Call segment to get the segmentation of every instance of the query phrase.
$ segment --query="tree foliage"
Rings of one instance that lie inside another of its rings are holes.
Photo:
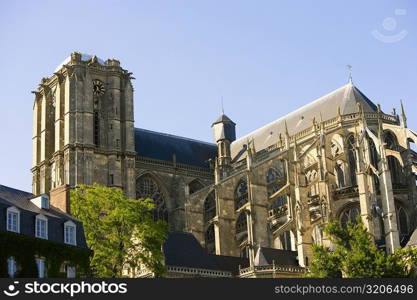
[[[93,184],[93,186],[80,186],[71,192],[71,213],[77,218],[83,222],[86,239],[88,246],[94,252],[91,261],[91,267],[96,277],[122,277],[123,268],[127,266],[135,269],[141,263],[158,277],[164,272],[162,245],[166,237],[167,225],[164,221],[154,221],[151,213],[154,208],[153,199],[127,199],[122,190]]]
[[[324,231],[329,237],[334,246],[334,250],[324,246],[313,246],[313,258],[307,277],[320,278],[335,278],[339,277],[352,278],[415,277],[416,273],[415,267],[417,264],[417,249],[412,249],[408,248],[398,249],[392,254],[388,254],[384,251],[377,248],[374,243],[369,233],[359,217],[357,217],[357,223],[352,223],[348,222],[345,228],[337,222],[330,223],[325,226]]]

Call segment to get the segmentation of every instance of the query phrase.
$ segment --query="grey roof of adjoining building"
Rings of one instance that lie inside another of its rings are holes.
[[[231,272],[235,276],[239,275],[239,268],[245,268],[249,267],[249,259],[244,257],[239,257],[227,256],[221,255],[209,254],[210,258],[212,258],[215,262],[218,267],[218,270]]]
[[[169,232],[168,237],[163,246],[163,250],[165,257],[165,264],[170,266],[196,268],[203,269],[223,271],[228,271],[237,276],[240,268],[245,268],[249,266],[249,262],[248,258],[209,254],[206,251],[197,240],[192,233],[180,232]],[[255,265],[271,265],[273,264],[287,266],[299,266],[296,251],[284,250],[262,247],[258,249],[255,261]]]
[[[262,150],[278,142],[280,134],[285,137],[285,123],[287,124],[288,132],[291,135],[301,131],[313,125],[313,118],[320,122],[320,119],[327,120],[336,117],[339,109],[342,115],[358,112],[357,103],[361,103],[365,112],[377,112],[377,106],[370,100],[355,86],[350,81],[349,83],[314,101],[264,126],[238,139],[231,144],[231,148],[232,160],[241,151],[243,147],[249,140],[253,140],[256,151]],[[245,157],[245,155],[241,155],[240,159]]]
[[[168,134],[137,128],[135,128],[135,149],[138,155],[144,157],[173,162],[173,155],[175,154],[177,163],[204,168],[209,168],[209,159],[214,159],[217,154],[217,148],[215,144],[205,142]]]
[[[163,246],[163,250],[165,258],[165,264],[171,266],[179,266],[184,267],[205,269],[214,270],[218,270],[218,266],[196,239],[193,234],[184,232],[169,232],[167,239]]]
[[[254,263],[258,266],[276,264],[274,265],[295,266],[299,266],[297,258],[297,251],[285,250],[277,249],[264,247],[260,247],[256,254]]]
[[[60,243],[64,243],[64,224],[69,220],[73,221],[76,225],[76,246],[85,248],[87,247],[84,234],[83,224],[73,217],[50,205],[50,209],[41,209],[29,200],[34,198],[33,194],[9,187],[0,184],[0,230],[6,230],[6,212],[8,208],[13,206],[20,210],[20,217],[19,221],[20,225],[20,234],[28,236],[35,237],[35,217],[39,214],[46,216],[48,219],[48,240]]]
[[[20,190],[5,186],[0,184],[0,197],[11,201],[23,201],[29,199],[33,197],[33,194],[31,193]]]
[[[20,209],[33,212],[39,214],[41,213],[46,216],[55,217],[59,218],[66,217],[64,218],[75,220],[73,217],[52,206],[47,210],[40,208],[30,201],[30,199],[34,198],[34,195],[31,193],[9,187],[0,184],[0,202],[6,204],[12,205]]]
[[[165,264],[169,266],[194,268],[219,271],[226,271],[230,272],[234,275],[238,275],[239,271],[239,266],[244,268],[249,266],[249,260],[246,258],[209,254],[207,252],[200,244],[192,233],[182,232],[169,232],[166,240],[163,246],[163,250],[165,258]]]

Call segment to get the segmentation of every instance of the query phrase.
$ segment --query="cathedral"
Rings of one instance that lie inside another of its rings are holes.
[[[34,93],[33,118],[33,138],[32,193],[36,195],[49,194],[51,205],[70,214],[70,189],[81,184],[90,185],[94,183],[123,189],[129,198],[152,198],[155,203],[154,218],[167,220],[171,231],[164,249],[168,273],[175,277],[205,276],[210,277],[297,277],[303,274],[312,258],[312,244],[331,245],[322,228],[328,221],[339,221],[342,225],[360,215],[377,246],[389,253],[412,242],[410,237],[417,226],[417,192],[416,187],[417,155],[411,145],[417,143],[417,133],[407,127],[406,115],[402,103],[400,112],[385,113],[356,87],[352,81],[290,113],[240,138],[236,138],[235,122],[224,114],[211,124],[214,140],[210,143],[134,127],[134,93],[131,82],[133,76],[115,59],[103,60],[95,56],[74,52],[59,65],[51,76],[43,79]],[[138,266],[138,270],[126,270],[128,276],[141,276],[147,272]]]

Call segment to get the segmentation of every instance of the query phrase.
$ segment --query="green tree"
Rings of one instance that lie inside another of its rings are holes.
[[[105,187],[95,184],[91,186],[81,185],[71,192],[71,213],[83,223],[87,244],[93,252],[91,260],[91,267],[96,277],[122,277],[123,266],[137,267],[139,263],[143,264],[158,277],[164,272],[162,245],[166,238],[167,226],[166,222],[153,220],[151,212],[155,208],[152,199],[127,199],[122,190],[118,189]]]
[[[319,278],[334,278],[338,277],[355,278],[409,277],[415,277],[415,266],[417,263],[417,249],[412,249],[408,248],[398,249],[392,254],[388,254],[384,251],[377,248],[373,242],[371,236],[358,216],[356,223],[347,223],[346,227],[341,226],[338,222],[328,223],[323,230],[327,234],[334,245],[334,250],[324,246],[313,246],[313,258],[308,272],[306,277]]]

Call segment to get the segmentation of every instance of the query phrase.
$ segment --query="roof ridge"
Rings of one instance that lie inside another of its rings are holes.
[[[213,143],[190,138],[172,134],[161,132],[151,130],[142,128],[139,128],[135,127],[135,130],[138,130],[146,132],[153,133],[169,137],[177,138],[188,141],[201,143],[204,144],[212,146],[217,146]]]
[[[6,188],[10,190],[16,191],[28,194],[33,195],[33,193],[28,192],[18,189],[4,185],[0,184],[0,187],[2,187]]]
[[[351,85],[353,86],[353,84],[349,83],[346,84],[312,101],[307,103],[296,109],[281,117],[270,122],[259,128],[254,130],[243,136],[231,143],[234,143],[243,139],[247,138],[255,133],[264,129],[274,123],[279,122],[277,121],[282,121],[293,115],[297,113],[301,110],[328,97],[329,96]]]

